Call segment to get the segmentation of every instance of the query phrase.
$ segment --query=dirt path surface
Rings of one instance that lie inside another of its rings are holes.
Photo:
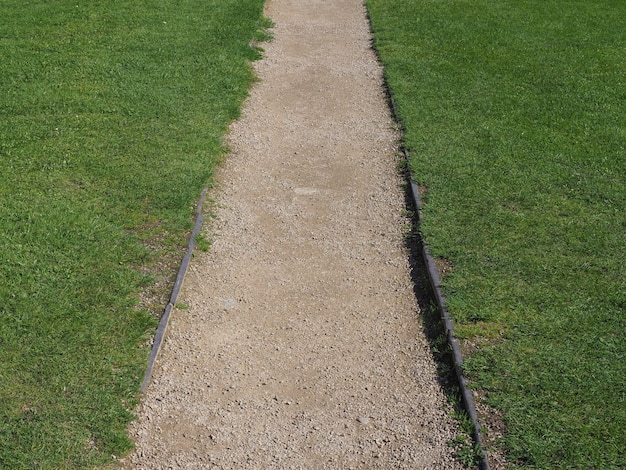
[[[370,37],[364,7],[359,0],[270,0],[265,12],[275,23],[274,40],[265,46],[265,59],[254,64],[261,81],[255,85],[240,120],[233,124],[230,138],[232,154],[222,168],[214,194],[217,216],[207,229],[214,242],[209,253],[198,254],[191,263],[179,301],[189,307],[175,310],[154,373],[131,430],[137,445],[136,451],[121,462],[121,468],[317,469],[379,468],[460,469],[447,443],[455,434],[419,318],[403,238],[407,225],[402,215],[404,200],[395,159],[397,138],[382,89],[381,71],[370,47]]]

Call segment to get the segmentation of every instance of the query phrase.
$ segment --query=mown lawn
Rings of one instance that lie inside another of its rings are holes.
[[[449,307],[469,358],[464,366],[473,386],[504,419],[507,433],[500,444],[513,468],[624,468],[626,461],[626,334],[626,4],[616,0],[368,0],[376,46],[381,56],[404,129],[412,173],[425,192],[421,231],[434,256],[447,259],[454,269],[443,279]]]
[[[248,43],[261,31],[262,0],[99,1],[81,2],[62,0],[31,2],[5,0],[0,7],[0,468],[88,468],[107,463],[132,447],[126,432],[146,365],[149,339],[164,305],[150,305],[149,299],[139,308],[139,294],[165,273],[157,273],[161,260],[174,261],[191,228],[194,200],[209,182],[215,165],[224,151],[221,139],[229,122],[234,119],[253,79],[249,62],[259,55]]]

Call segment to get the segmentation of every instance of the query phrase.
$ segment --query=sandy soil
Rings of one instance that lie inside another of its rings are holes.
[[[446,400],[437,382],[435,366],[422,331],[403,239],[408,223],[403,217],[404,199],[396,159],[397,136],[382,90],[381,70],[372,51],[364,6],[359,0],[270,0],[265,13],[275,22],[274,40],[265,46],[265,59],[254,64],[260,80],[253,89],[240,120],[232,125],[230,137],[232,153],[221,169],[213,196],[217,216],[207,227],[212,249],[193,258],[179,301],[189,307],[175,310],[153,376],[131,429],[137,450],[121,462],[121,468],[217,468],[248,469],[383,468],[460,469],[447,442],[455,437],[456,428],[446,411]]]

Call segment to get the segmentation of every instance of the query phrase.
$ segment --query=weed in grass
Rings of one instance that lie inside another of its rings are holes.
[[[451,395],[457,400],[453,414],[454,417],[459,424],[461,432],[459,433],[458,437],[448,444],[455,449],[455,455],[463,465],[469,468],[474,468],[478,466],[482,457],[480,449],[473,441],[471,437],[473,433],[473,424],[469,416],[460,403],[460,392],[455,389],[455,393]]]
[[[269,18],[264,16],[258,20],[257,25],[257,30],[255,31],[254,40],[258,42],[270,42],[273,38],[273,34],[271,30],[274,26],[273,21]]]
[[[201,251],[206,252],[209,250],[212,244],[212,241],[207,238],[205,234],[201,233],[199,233],[195,238],[196,247]]]

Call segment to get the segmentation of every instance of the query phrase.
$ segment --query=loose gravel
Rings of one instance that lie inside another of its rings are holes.
[[[413,290],[404,238],[408,223],[403,216],[404,200],[401,177],[396,170],[398,136],[383,93],[382,73],[372,49],[365,9],[360,0],[269,0],[265,12],[275,23],[273,42],[265,44],[264,59],[254,64],[258,78],[239,121],[233,123],[228,141],[232,152],[221,168],[212,195],[216,217],[208,224],[206,236],[214,242],[208,253],[195,253],[178,302],[187,307],[175,309],[154,372],[130,430],[136,441],[136,451],[120,461],[120,468],[259,469],[324,469],[376,468],[461,469],[448,443],[458,432],[450,416],[423,330]]]

